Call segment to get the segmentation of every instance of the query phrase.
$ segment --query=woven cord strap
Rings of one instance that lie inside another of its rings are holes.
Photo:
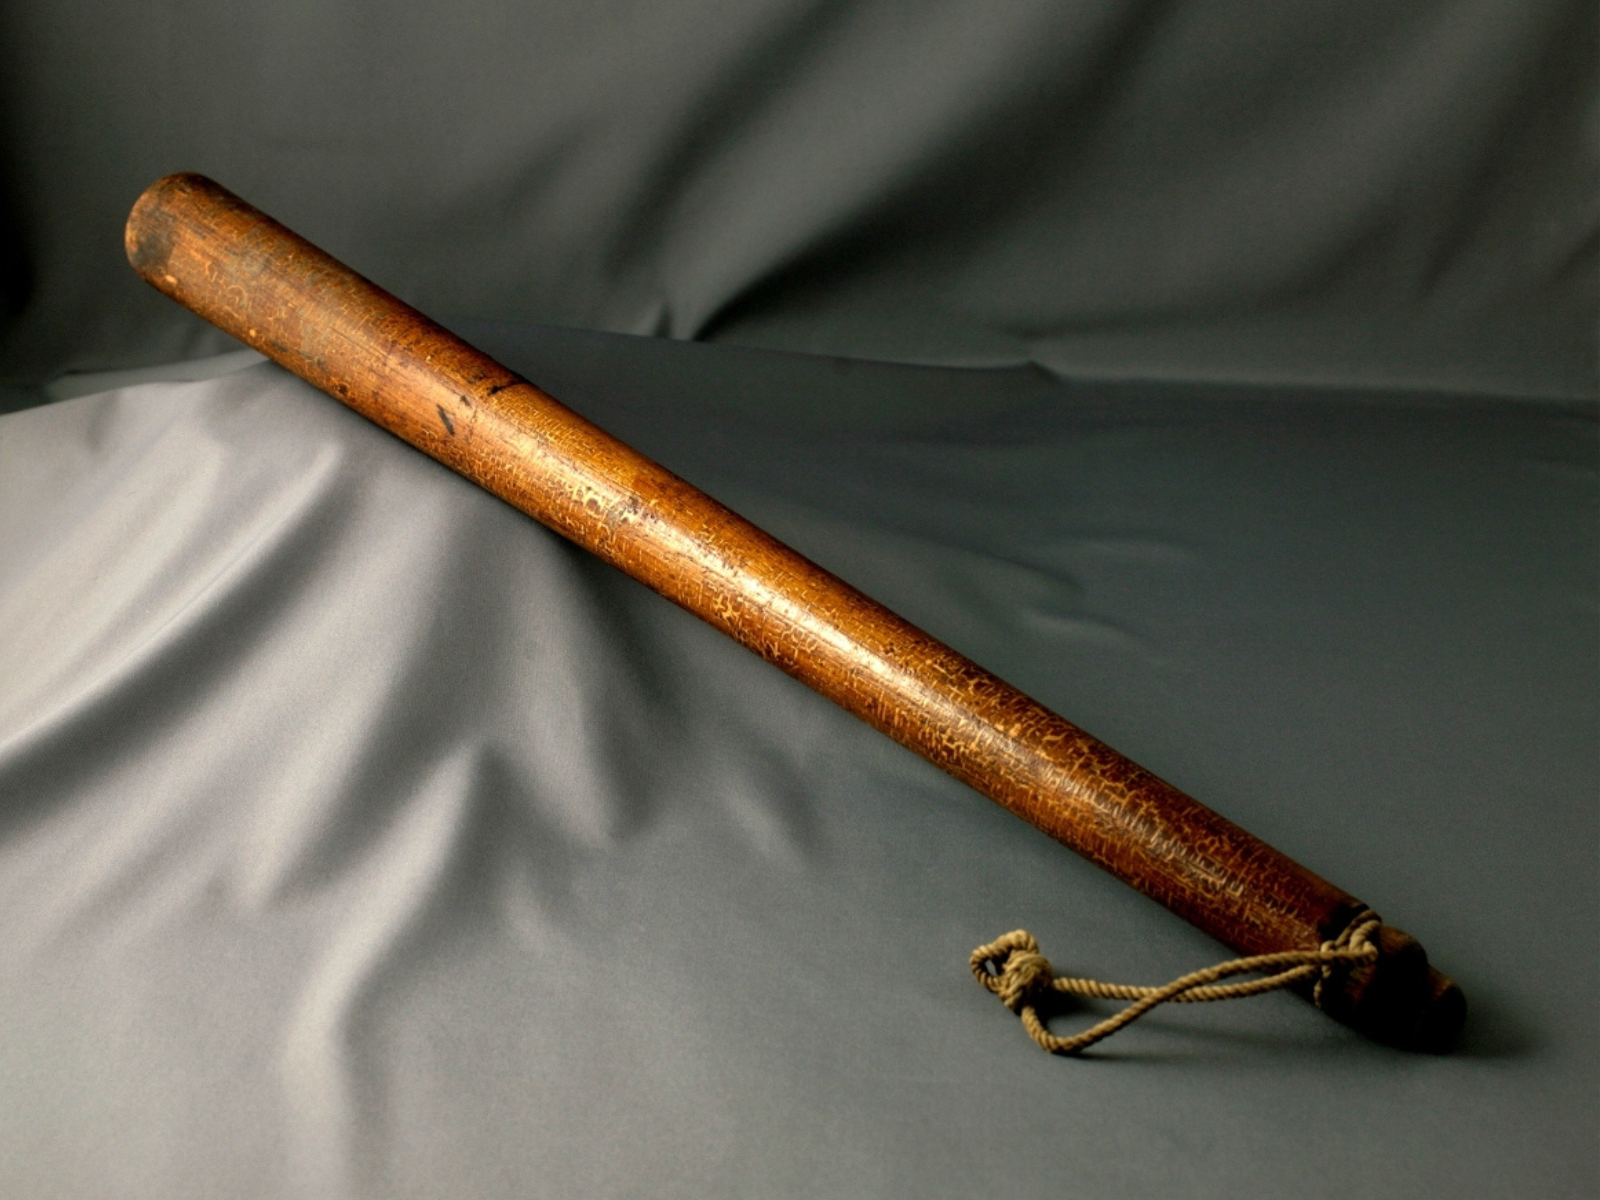
[[[1314,950],[1291,951],[1233,959],[1180,977],[1161,987],[1122,985],[1055,975],[1032,935],[1021,929],[974,950],[969,963],[976,979],[1020,1017],[1029,1035],[1043,1050],[1060,1055],[1075,1055],[1111,1035],[1165,1002],[1193,1003],[1235,999],[1275,991],[1316,976],[1313,1000],[1321,1007],[1323,987],[1337,970],[1376,960],[1379,952],[1374,940],[1382,920],[1369,909],[1359,913],[1339,936]],[[1065,1038],[1050,1033],[1038,1011],[1052,992],[1095,998],[1133,1001],[1127,1007],[1087,1030]],[[1248,973],[1265,973],[1263,978],[1224,984],[1218,981]]]

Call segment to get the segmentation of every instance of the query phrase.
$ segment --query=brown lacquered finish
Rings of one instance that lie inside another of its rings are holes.
[[[1314,947],[1340,933],[1363,905],[801,556],[206,178],[182,173],[158,181],[138,199],[126,228],[128,259],[150,284],[398,436],[687,609],[864,720],[1245,955]],[[1432,971],[1414,940],[1386,927],[1378,966],[1355,972],[1324,996],[1325,1010],[1391,1042],[1439,1049],[1453,1038],[1464,1011],[1458,990]]]

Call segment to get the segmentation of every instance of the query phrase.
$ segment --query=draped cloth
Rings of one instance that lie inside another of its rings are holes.
[[[535,382],[990,668],[1415,932],[1474,1005],[1463,1050],[1443,1059],[1368,1044],[1289,994],[1158,1012],[1079,1061],[1041,1056],[966,972],[966,954],[998,929],[1026,925],[1070,973],[1156,983],[1221,956],[1204,936],[661,600],[269,364],[199,381],[145,383],[0,416],[0,1189],[9,1195],[957,1195],[996,1185],[1020,1195],[1276,1194],[1287,1177],[1301,1194],[1579,1195],[1589,1187],[1595,1098],[1596,422],[1586,407],[1370,391],[1064,382],[1037,370],[908,367],[510,324],[463,331]]]

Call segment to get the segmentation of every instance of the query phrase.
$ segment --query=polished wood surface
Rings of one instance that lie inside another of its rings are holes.
[[[1245,955],[1313,948],[1336,937],[1365,906],[806,559],[217,185],[195,174],[158,180],[139,198],[127,223],[129,261],[150,284],[388,430],[690,611],[856,715]],[[1322,1007],[1337,1018],[1395,1044],[1441,1050],[1454,1039],[1465,1011],[1458,989],[1428,967],[1420,945],[1385,926],[1379,963],[1329,980]]]

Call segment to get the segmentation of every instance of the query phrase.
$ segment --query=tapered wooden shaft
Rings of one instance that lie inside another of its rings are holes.
[[[446,465],[692,612],[843,707],[1245,955],[1315,947],[1343,932],[1363,904],[1166,783],[787,547],[209,180],[182,173],[158,181],[137,200],[126,229],[130,263],[156,288]],[[1324,988],[1324,1010],[1390,1042],[1438,1049],[1453,1039],[1464,1012],[1458,989],[1430,969],[1416,941],[1386,927],[1378,964],[1341,975]]]

